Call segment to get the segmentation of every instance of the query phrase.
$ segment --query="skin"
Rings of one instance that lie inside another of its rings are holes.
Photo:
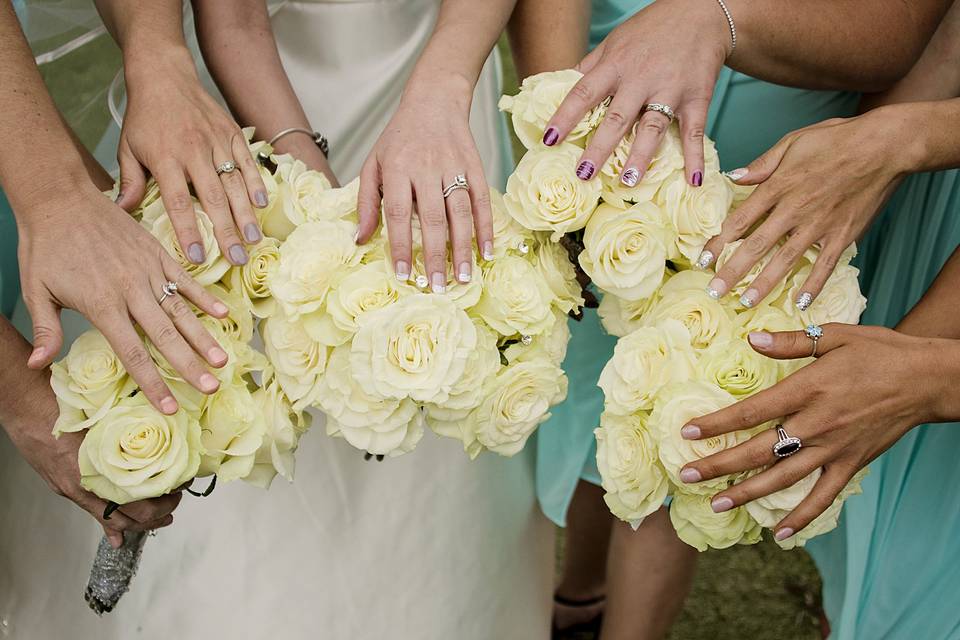
[[[108,521],[102,518],[107,503],[82,487],[79,480],[78,451],[84,435],[77,433],[64,434],[58,439],[52,435],[53,426],[59,413],[56,399],[49,383],[49,371],[26,368],[23,363],[32,348],[5,318],[0,317],[0,360],[8,365],[0,368],[0,385],[5,391],[0,397],[0,423],[21,455],[45,481],[53,492],[70,500],[87,512],[102,526],[107,537],[116,549],[122,544],[124,531],[145,531],[169,526],[173,521],[172,513],[181,500],[181,493],[177,492],[160,498],[129,503],[113,513]]]
[[[143,199],[148,172],[156,178],[165,206],[185,255],[194,263],[203,263],[205,256],[189,189],[190,184],[214,225],[217,241],[227,259],[235,265],[245,264],[249,258],[243,244],[255,244],[263,238],[253,208],[267,206],[267,193],[239,126],[202,87],[182,33],[181,1],[169,0],[134,3],[117,0],[97,0],[98,9],[123,52],[128,102],[118,150],[121,194],[117,204],[130,211]],[[216,167],[227,161],[235,162],[238,170],[217,176]]]
[[[100,192],[110,181],[101,170],[93,177],[87,170],[94,164],[79,151],[45,88],[10,4],[0,4],[0,55],[6,63],[0,69],[0,99],[5,107],[0,114],[0,135],[5,141],[7,153],[0,154],[0,180],[14,211],[18,227],[23,296],[33,321],[34,348],[26,364],[37,371],[50,365],[64,342],[59,317],[60,308],[75,308],[102,332],[128,371],[157,409],[171,415],[179,406],[162,379],[133,323],[137,323],[173,366],[198,390],[211,394],[219,385],[203,361],[217,367],[225,365],[227,356],[185,304],[184,297],[212,316],[225,317],[228,308],[197,285],[146,230]],[[180,293],[158,304],[161,288],[167,280],[179,283]]]

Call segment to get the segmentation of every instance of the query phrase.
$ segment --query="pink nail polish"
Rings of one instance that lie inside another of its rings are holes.
[[[750,332],[747,338],[752,346],[760,348],[769,348],[773,343],[773,338],[771,334],[766,332]]]
[[[215,313],[221,316],[225,316],[229,314],[229,309],[224,303],[218,302],[213,305],[213,309]]]
[[[793,536],[795,532],[790,528],[786,527],[780,529],[776,531],[774,536],[776,541],[782,541],[788,538]]]
[[[691,440],[698,440],[701,436],[701,432],[700,428],[694,425],[685,425],[681,430],[681,434],[684,439]]]
[[[213,347],[208,351],[208,356],[212,364],[218,364],[227,362],[228,357],[227,353],[223,349],[219,347]]]
[[[166,414],[171,415],[177,412],[178,408],[178,403],[171,395],[161,400],[160,405],[162,412]]]
[[[680,479],[685,483],[694,483],[699,482],[703,479],[699,471],[693,468],[686,468],[680,471]]]
[[[701,171],[698,171],[693,174],[692,179],[692,185],[698,187],[702,186],[703,179],[703,175]]]
[[[219,386],[219,382],[216,377],[209,373],[204,373],[200,378],[199,382],[202,390],[208,393],[215,391]]]
[[[731,498],[725,497],[715,497],[711,503],[712,510],[716,513],[720,513],[728,511],[733,508],[734,504]]]

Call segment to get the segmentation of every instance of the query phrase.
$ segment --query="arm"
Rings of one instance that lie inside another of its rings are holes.
[[[953,254],[931,286],[920,301],[897,326],[897,331],[914,336],[923,336],[935,338],[947,338],[960,341],[960,319],[956,312],[960,305],[960,247]],[[956,395],[956,377],[951,380],[953,386],[952,395]]]
[[[590,0],[565,0],[560,11],[556,5],[556,1],[548,2],[541,0],[519,0],[508,25],[509,38],[518,77],[522,79],[538,73],[575,67],[587,52],[591,11]]]
[[[314,131],[284,70],[273,34],[265,0],[193,0],[193,7],[201,49],[208,68],[238,121],[257,128],[258,138],[268,140],[282,130],[294,127]],[[326,158],[310,137],[300,133],[292,133],[277,141],[274,146],[277,152],[291,154],[312,168],[322,171],[335,183],[335,179]]]

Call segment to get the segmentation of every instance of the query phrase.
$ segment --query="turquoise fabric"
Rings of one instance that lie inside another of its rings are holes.
[[[913,430],[870,466],[872,471],[863,484],[864,494],[847,501],[839,528],[807,545],[823,576],[825,608],[832,627],[831,640],[922,638],[960,639],[960,610],[952,603],[960,587],[960,534],[960,501],[957,496],[960,474],[957,453],[960,449],[960,424],[924,425]],[[862,285],[869,301],[863,323],[893,327],[921,297],[960,242],[960,171],[912,176],[902,185],[863,241],[858,261],[863,270]]]
[[[11,316],[20,291],[17,257],[17,232],[11,208],[2,191],[0,191],[0,313],[9,318]]]
[[[602,393],[596,385],[600,371],[612,354],[615,339],[605,334],[594,311],[588,309],[582,322],[571,321],[572,337],[564,367],[570,379],[568,399],[554,410],[553,416],[538,432],[537,487],[541,508],[548,517],[560,526],[564,525],[568,506],[577,483],[581,478],[599,484],[599,475],[596,467],[593,431],[598,424],[603,402]],[[744,166],[773,145],[787,132],[833,117],[853,115],[860,96],[852,93],[812,91],[772,85],[724,68],[718,80],[710,112],[708,134],[715,139],[724,170]],[[637,11],[650,4],[650,0],[595,0],[591,38],[595,46],[611,29]]]

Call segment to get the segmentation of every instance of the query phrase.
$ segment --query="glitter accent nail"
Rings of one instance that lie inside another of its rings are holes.
[[[755,289],[751,288],[746,291],[739,299],[740,304],[746,308],[752,308],[756,303],[759,296],[759,292]]]
[[[728,172],[727,171],[724,175],[732,181],[736,181],[740,180],[746,176],[749,170],[745,168],[739,168]]]
[[[697,260],[696,265],[699,269],[705,269],[711,265],[714,259],[714,254],[707,250],[703,250]]]

